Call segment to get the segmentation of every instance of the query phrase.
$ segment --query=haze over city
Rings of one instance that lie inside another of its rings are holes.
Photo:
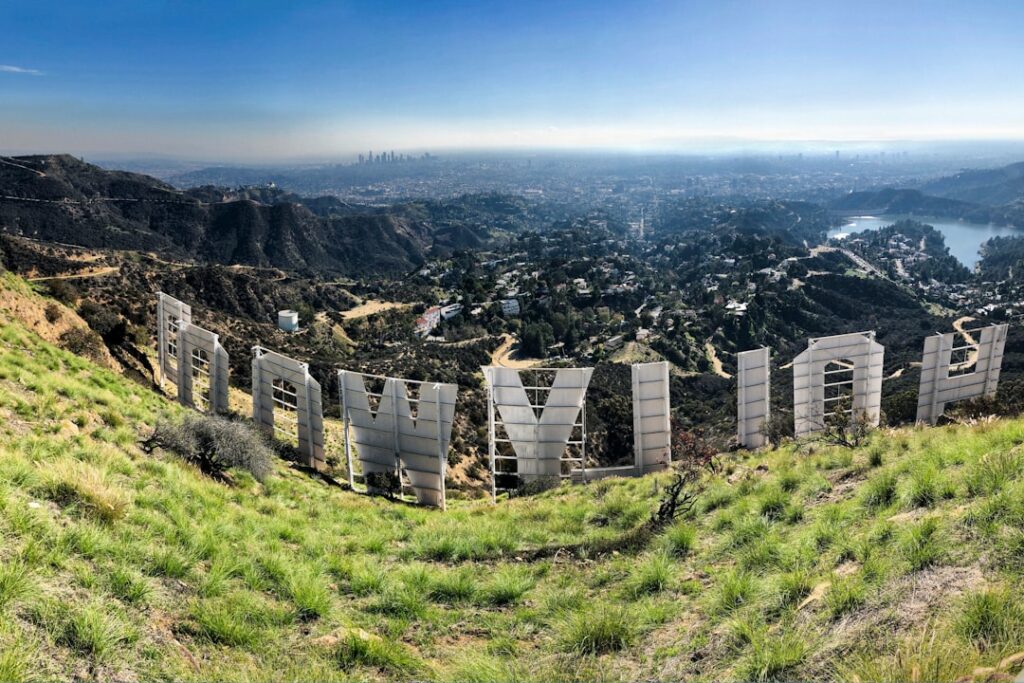
[[[0,151],[124,155],[160,154],[209,160],[256,161],[348,157],[365,150],[588,149],[677,152],[776,148],[779,143],[863,144],[892,141],[1024,139],[1023,4],[1011,2],[822,2],[799,0],[771,3],[420,2],[271,3],[129,2],[3,3],[0,14]]]

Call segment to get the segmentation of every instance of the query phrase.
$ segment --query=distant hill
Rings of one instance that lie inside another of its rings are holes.
[[[850,215],[895,215],[958,219],[978,223],[1024,226],[1024,200],[997,206],[991,206],[964,200],[931,195],[915,189],[901,189],[888,188],[876,191],[853,192],[836,199],[827,206],[834,213]]]
[[[955,175],[934,180],[922,186],[921,190],[927,194],[992,206],[1007,204],[1024,199],[1024,162],[1020,162],[1000,168],[977,170],[966,170]]]
[[[832,202],[829,207],[832,211],[880,214],[914,214],[930,216],[953,217],[962,217],[977,211],[979,207],[973,203],[940,197],[930,196],[918,190],[888,188],[876,191],[851,192]]]
[[[820,206],[809,202],[773,200],[756,200],[734,204],[706,198],[689,198],[684,200],[666,202],[660,206],[653,222],[659,233],[681,233],[691,231],[703,231],[709,228],[722,235],[734,232],[746,235],[775,235],[790,243],[817,242],[823,239],[828,229],[836,223],[836,219]]]
[[[216,263],[275,267],[293,271],[350,274],[407,272],[422,263],[431,251],[479,246],[487,239],[483,221],[454,227],[444,220],[436,228],[431,219],[436,212],[416,205],[382,209],[353,207],[333,198],[305,199],[270,188],[235,190],[208,186],[182,191],[148,176],[99,168],[70,156],[0,157],[0,230],[36,239],[91,247],[152,251],[171,258],[187,258]]]

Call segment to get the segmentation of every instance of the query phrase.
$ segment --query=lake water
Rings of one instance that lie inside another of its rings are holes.
[[[909,217],[914,220],[933,226],[942,233],[952,255],[969,268],[973,268],[976,262],[980,260],[979,251],[982,244],[990,238],[998,236],[1024,236],[1024,231],[1005,226],[971,223],[948,219],[932,219],[920,217]],[[905,217],[895,216],[862,216],[849,218],[849,223],[828,232],[829,237],[868,230],[876,230],[892,224]]]

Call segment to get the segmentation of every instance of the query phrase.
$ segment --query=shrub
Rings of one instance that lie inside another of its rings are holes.
[[[558,638],[559,649],[569,652],[594,655],[622,650],[630,645],[635,638],[636,632],[632,616],[622,607],[605,605],[571,614],[560,626]]]
[[[707,476],[719,470],[718,451],[701,431],[689,431],[677,428],[673,433],[671,442],[672,454],[672,479],[665,485],[656,510],[650,519],[650,525],[657,529],[672,523],[678,517],[685,516],[693,511],[707,484]]]
[[[62,316],[62,310],[60,306],[54,302],[49,302],[44,310],[44,315],[47,321],[52,324],[60,320]]]
[[[387,471],[383,472],[372,472],[365,475],[365,481],[368,491],[373,495],[382,495],[389,499],[393,499],[397,497],[401,491],[401,482],[398,474],[393,471]]]
[[[99,334],[103,341],[111,345],[118,345],[125,341],[128,335],[127,323],[121,316],[107,308],[91,301],[84,301],[79,308],[79,313],[93,331]]]
[[[63,332],[59,339],[59,346],[71,353],[96,361],[102,360],[104,356],[104,346],[103,341],[99,335],[89,329],[76,327]]]
[[[55,299],[67,305],[72,306],[77,305],[81,295],[77,288],[72,284],[66,280],[60,279],[55,279],[47,282],[47,289],[50,296]]]
[[[143,444],[143,449],[149,452],[158,447],[171,452],[191,463],[210,476],[221,478],[229,468],[235,467],[248,471],[259,481],[264,482],[272,470],[271,452],[260,434],[244,423],[229,420],[220,416],[189,414],[179,423],[165,420],[158,423],[153,433]]]

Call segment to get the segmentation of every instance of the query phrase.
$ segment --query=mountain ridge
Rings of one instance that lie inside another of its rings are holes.
[[[108,171],[66,155],[0,158],[0,229],[31,238],[90,247],[152,251],[171,258],[188,258],[215,263],[275,267],[303,273],[354,274],[407,272],[419,266],[432,251],[481,245],[487,234],[436,229],[428,216],[402,206],[395,210],[359,209],[330,198],[303,200],[279,191],[232,190],[208,187],[182,191],[151,177],[119,171]]]

